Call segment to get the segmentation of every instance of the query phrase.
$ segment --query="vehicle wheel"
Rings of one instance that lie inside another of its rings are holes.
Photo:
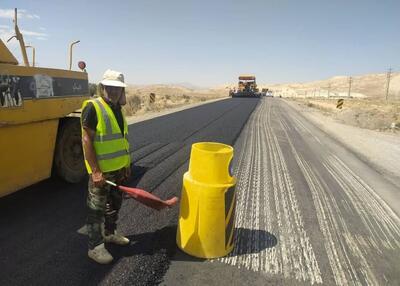
[[[54,165],[55,173],[67,182],[74,183],[80,182],[86,176],[86,171],[82,147],[80,122],[79,118],[70,117],[61,121],[59,126],[55,150]]]

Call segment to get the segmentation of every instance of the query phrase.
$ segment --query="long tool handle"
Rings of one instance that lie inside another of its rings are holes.
[[[107,180],[105,180],[106,183],[115,187],[117,187],[119,186],[115,183],[111,181]]]

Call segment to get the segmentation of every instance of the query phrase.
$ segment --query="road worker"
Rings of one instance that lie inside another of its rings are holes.
[[[124,77],[122,73],[108,69],[104,74],[99,86],[101,96],[83,102],[81,119],[82,129],[82,141],[86,167],[89,174],[87,205],[88,213],[87,217],[88,247],[88,257],[101,264],[108,264],[114,259],[105,247],[105,242],[121,245],[129,245],[129,239],[116,232],[116,224],[123,197],[120,190],[105,183],[105,179],[120,184],[127,180],[130,175],[130,160],[127,123],[120,107],[126,103]]]

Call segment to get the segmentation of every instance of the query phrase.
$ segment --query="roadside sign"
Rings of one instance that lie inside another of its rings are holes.
[[[155,101],[155,93],[150,93],[150,103],[154,103]]]
[[[344,101],[344,99],[339,99],[337,102],[337,109],[342,109]]]

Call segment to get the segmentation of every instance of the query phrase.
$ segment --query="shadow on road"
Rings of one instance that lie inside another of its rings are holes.
[[[259,253],[265,249],[275,247],[278,242],[276,236],[269,232],[262,230],[256,230],[244,228],[235,228],[235,246],[232,252],[227,257],[255,253]],[[171,260],[184,261],[197,262],[207,260],[191,256],[185,253],[176,247],[176,253]],[[173,235],[176,235],[176,231],[175,231]]]
[[[33,280],[38,285],[48,285],[60,283],[56,277],[62,277],[73,284],[80,283],[87,285],[98,282],[111,270],[114,264],[108,266],[98,265],[87,258],[87,237],[77,233],[77,230],[85,224],[86,216],[87,178],[78,184],[70,184],[56,178],[51,178],[0,199],[0,268],[5,275],[0,275],[0,285],[24,285],[31,284]],[[132,178],[127,185],[134,186],[143,176],[148,169],[132,165]],[[38,276],[37,273],[44,270],[42,275]],[[117,248],[117,253],[121,251]]]
[[[113,245],[107,245],[107,248],[112,252],[115,259],[118,259],[122,257],[128,257],[136,255],[140,255],[144,256],[148,255],[150,256],[162,250],[166,252],[170,256],[174,254],[175,250],[175,240],[177,225],[173,225],[171,226],[167,226],[161,229],[157,230],[153,232],[149,232],[128,236],[131,242],[129,246],[120,247]]]
[[[262,251],[267,248],[271,248],[277,245],[278,241],[275,235],[269,232],[262,230],[258,230],[243,228],[235,228],[235,246],[233,252],[229,256],[243,255],[244,254],[258,253]]]
[[[129,186],[137,186],[137,185],[142,178],[144,176],[148,169],[147,167],[138,166],[134,164],[131,166],[132,177],[127,184]],[[124,194],[124,198],[127,199],[132,199],[132,197],[131,197],[125,193]]]

